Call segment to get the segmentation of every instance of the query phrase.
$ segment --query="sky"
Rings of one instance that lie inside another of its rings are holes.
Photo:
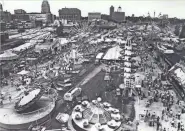
[[[116,11],[119,6],[123,7],[122,8],[122,12],[123,10],[127,16],[131,16],[133,14],[136,16],[147,16],[149,11],[151,16],[154,16],[154,12],[155,10],[156,14],[157,17],[160,12],[163,14],[168,14],[169,16],[170,17],[185,18],[185,0],[48,0],[50,5],[50,9],[52,13],[58,16],[58,10],[62,8],[78,8],[81,10],[82,16],[87,16],[89,11],[90,12],[100,12],[103,14],[109,14],[109,9],[112,4],[115,8]],[[41,12],[41,8],[42,0],[0,0],[0,1],[3,5],[3,10],[7,10],[11,12],[12,14],[14,11],[14,9],[23,9],[27,12]]]

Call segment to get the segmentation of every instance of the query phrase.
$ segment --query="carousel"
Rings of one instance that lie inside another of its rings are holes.
[[[121,124],[122,124],[121,119],[120,111],[112,106],[111,104],[106,102],[102,102],[100,97],[96,99],[98,100],[93,100],[92,102],[86,101],[81,102],[81,104],[75,106],[75,107],[73,110],[71,117],[71,122],[74,129],[80,131],[114,131],[120,128]]]

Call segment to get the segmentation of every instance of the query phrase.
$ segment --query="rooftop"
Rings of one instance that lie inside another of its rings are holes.
[[[68,14],[73,14],[82,13],[80,12],[82,11],[77,8],[63,8],[59,10],[59,13]]]

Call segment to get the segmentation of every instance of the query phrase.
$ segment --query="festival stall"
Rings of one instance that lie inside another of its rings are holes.
[[[5,61],[8,60],[16,60],[18,57],[18,55],[13,53],[10,51],[6,51],[2,54],[0,54],[0,60],[4,61],[3,60]]]

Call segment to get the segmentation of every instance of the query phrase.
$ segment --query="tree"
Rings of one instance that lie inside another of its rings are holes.
[[[174,32],[176,36],[179,36],[180,31],[180,27],[179,26],[175,26],[175,31]]]
[[[63,34],[63,25],[59,25],[61,26],[57,27],[56,32],[57,36],[62,36]]]
[[[185,38],[185,24],[182,28],[182,30],[181,30],[179,38]]]

